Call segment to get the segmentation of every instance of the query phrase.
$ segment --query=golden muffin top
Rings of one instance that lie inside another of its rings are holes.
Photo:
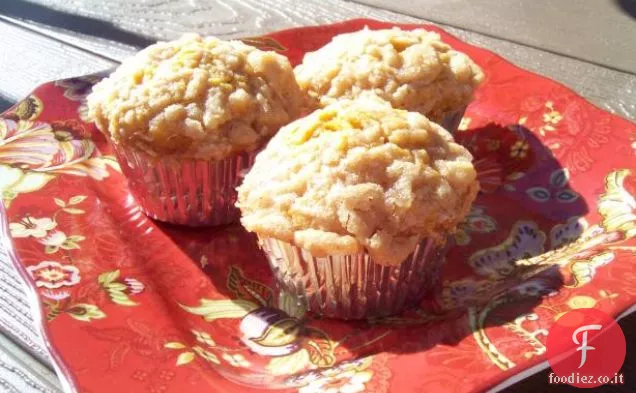
[[[393,109],[390,104],[372,95],[363,95],[357,99],[339,101],[283,127],[257,157],[254,165],[239,188],[238,205],[242,213],[241,221],[245,228],[263,237],[272,237],[289,242],[308,250],[315,256],[346,254],[367,250],[376,263],[390,265],[401,263],[423,238],[431,238],[441,244],[468,212],[479,188],[470,153],[455,141],[448,132],[419,113]]]
[[[260,146],[283,125],[299,116],[302,96],[294,77],[291,65],[285,57],[273,52],[263,51],[238,41],[225,41],[215,38],[190,34],[170,42],[160,42],[146,48],[122,63],[113,74],[96,85],[88,98],[89,113],[99,129],[109,136],[113,142],[144,151],[153,156],[170,156],[199,159],[222,159],[235,152],[254,150]]]
[[[440,122],[446,113],[462,109],[472,100],[474,89],[485,79],[482,70],[466,55],[453,49],[442,41],[439,34],[421,29],[406,31],[397,28],[382,30],[370,30],[366,28],[357,32],[338,35],[331,42],[314,52],[307,53],[302,62],[294,71],[300,87],[322,107],[342,98],[354,98],[363,92],[372,92],[389,102],[396,108],[422,113],[433,121]]]

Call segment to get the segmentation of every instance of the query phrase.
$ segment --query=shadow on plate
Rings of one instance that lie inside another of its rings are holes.
[[[636,1],[632,0],[615,0],[615,1],[620,8],[627,14],[631,16],[632,18],[636,18]]]
[[[535,310],[545,296],[555,295],[570,277],[562,277],[559,265],[559,251],[578,238],[585,228],[578,218],[587,214],[587,207],[581,195],[570,186],[568,173],[530,131],[519,125],[505,127],[492,124],[480,128],[459,132],[455,137],[473,153],[482,189],[470,213],[451,240],[454,245],[448,254],[436,297],[423,300],[420,307],[394,317],[347,322],[327,319],[307,312],[297,300],[277,293],[268,264],[257,244],[256,237],[248,233],[239,225],[207,229],[187,229],[160,224],[165,234],[204,270],[219,294],[233,301],[231,306],[216,300],[189,305],[185,308],[189,313],[202,316],[210,324],[233,319],[233,342],[248,348],[249,355],[269,359],[261,370],[239,375],[218,367],[223,375],[239,383],[277,387],[307,383],[307,378],[319,378],[322,374],[315,370],[307,372],[307,368],[343,370],[363,361],[364,357],[382,352],[399,353],[416,353],[438,346],[458,346],[466,337],[473,337],[487,347],[491,344],[488,335],[489,327],[506,326],[497,333],[507,335],[502,342],[519,342],[519,332],[532,330],[539,334],[545,334]],[[215,307],[225,307],[223,316],[217,318],[210,312]],[[444,351],[436,351],[430,356],[440,356]],[[519,352],[511,357],[527,355]]]

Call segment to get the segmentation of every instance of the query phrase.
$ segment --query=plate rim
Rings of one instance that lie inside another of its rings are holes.
[[[37,288],[35,282],[17,256],[10,232],[7,210],[1,198],[0,201],[0,245],[6,253],[9,260],[21,279],[25,290],[27,299],[35,327],[47,351],[53,367],[64,391],[68,393],[80,393],[77,389],[77,382],[72,372],[50,340],[50,333],[47,325],[45,321],[44,309],[40,298],[37,293]]]
[[[70,393],[79,393],[77,380],[70,368],[63,360],[61,355],[52,343],[41,299],[38,294],[35,282],[17,255],[10,232],[8,214],[8,210],[0,198],[0,245],[5,251],[13,267],[17,272],[25,287],[27,298],[34,324],[50,357],[51,363],[60,381],[64,391]],[[355,23],[368,23],[377,24],[370,28],[375,29],[378,24],[408,28],[420,28],[438,30],[458,41],[472,48],[488,55],[523,73],[529,73],[536,77],[548,82],[559,86],[574,96],[584,101],[596,110],[631,124],[633,121],[624,117],[620,114],[611,112],[586,99],[567,85],[514,63],[495,52],[466,41],[447,31],[441,26],[429,23],[404,23],[366,18],[354,18],[330,23],[292,27],[264,33],[257,36],[264,37],[319,27],[335,27]],[[497,393],[550,367],[547,360],[518,371],[484,391],[490,393]],[[618,322],[636,311],[636,300],[633,300],[631,305],[614,318]],[[41,87],[56,82],[50,81],[36,86],[29,94]],[[113,67],[86,75],[98,74],[106,71],[111,72]],[[0,118],[12,108],[0,114]],[[60,79],[62,80],[76,78],[81,76]]]

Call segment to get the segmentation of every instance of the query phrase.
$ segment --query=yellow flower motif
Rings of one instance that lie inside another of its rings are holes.
[[[251,366],[250,362],[245,359],[243,355],[239,354],[231,355],[233,354],[224,353],[222,356],[223,359],[228,362],[231,366],[236,367],[241,367],[246,368]]]
[[[529,149],[529,146],[527,142],[522,140],[520,140],[516,142],[511,146],[510,153],[511,157],[520,158],[525,158]]]
[[[607,176],[605,185],[606,191],[600,198],[598,205],[598,209],[603,218],[601,225],[608,232],[612,232],[617,231],[621,232],[628,238],[636,236],[636,199],[624,187],[624,180],[632,172],[627,169],[622,169],[612,172]]]
[[[553,110],[549,112],[544,114],[543,115],[543,119],[545,123],[548,123],[556,125],[557,124],[563,119],[563,116],[557,111]]]
[[[578,295],[568,299],[567,304],[571,309],[587,308],[591,308],[595,306],[597,302],[595,299],[589,296],[582,295]]]
[[[197,341],[210,347],[213,347],[217,345],[210,335],[207,332],[192,330],[191,331],[195,337],[196,341]]]

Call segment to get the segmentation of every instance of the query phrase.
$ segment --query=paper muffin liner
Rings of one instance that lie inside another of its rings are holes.
[[[465,106],[455,111],[445,113],[441,120],[439,124],[453,135],[456,132],[466,111],[466,106]]]
[[[143,152],[112,143],[123,173],[126,177],[132,194],[145,214],[154,219],[175,224],[194,226],[211,226],[227,224],[238,221],[240,214],[239,210],[234,206],[237,199],[236,187],[240,185],[245,173],[253,164],[257,151],[239,153],[222,160],[215,161],[168,158],[154,158]]]
[[[439,272],[444,260],[445,247],[441,247],[428,240],[423,240],[406,260],[397,266],[384,266],[375,263],[365,251],[356,254],[315,257],[308,251],[283,241],[268,237],[259,237],[260,244],[265,253],[279,285],[282,290],[295,297],[310,310],[328,317],[343,319],[358,319],[394,315],[419,304],[422,299],[433,294],[439,280]]]

